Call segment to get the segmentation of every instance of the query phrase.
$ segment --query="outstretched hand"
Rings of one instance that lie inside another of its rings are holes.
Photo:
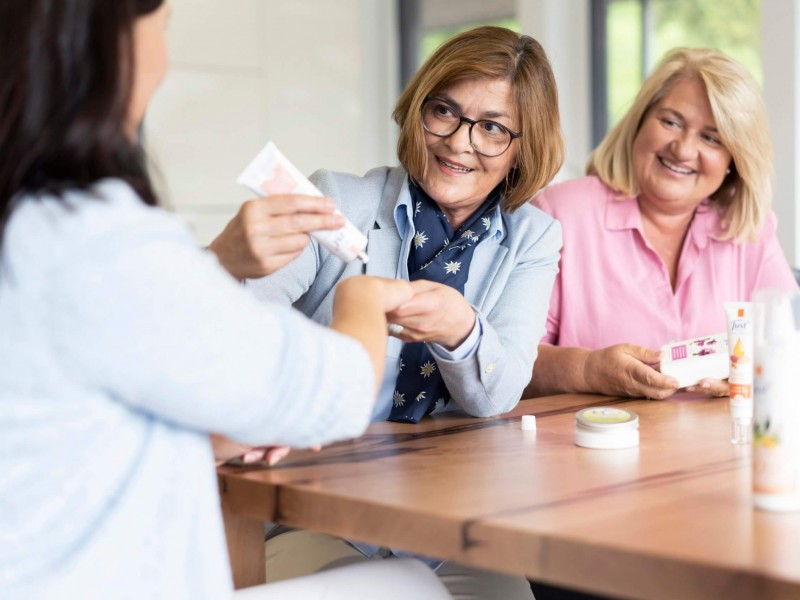
[[[239,459],[243,464],[250,465],[261,463],[272,467],[288,455],[292,449],[287,446],[252,446],[239,443],[219,434],[212,434],[211,439],[216,465],[218,466],[233,459]],[[320,450],[320,446],[311,446],[312,450],[316,451]]]
[[[659,362],[660,352],[631,344],[618,344],[589,353],[584,364],[584,377],[589,388],[597,393],[658,399],[664,399],[674,394],[680,388],[677,380],[658,371],[655,367]]]
[[[405,342],[417,342],[422,341],[438,343],[450,349],[457,347],[468,337],[474,326],[476,317],[472,308],[466,300],[455,288],[439,283],[426,280],[418,280],[410,283],[414,296],[387,314],[387,319],[391,324],[402,326],[394,335]]]
[[[237,214],[227,225],[223,231],[208,247],[216,254],[221,265],[237,279],[258,278],[271,274],[299,256],[309,242],[308,233],[316,230],[337,229],[345,225],[342,214],[334,213],[337,205],[329,198],[312,196],[281,194],[247,201],[243,204]]]

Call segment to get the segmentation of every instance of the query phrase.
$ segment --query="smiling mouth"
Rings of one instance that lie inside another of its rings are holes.
[[[676,173],[684,175],[690,175],[696,173],[696,171],[680,167],[673,163],[672,163],[661,157],[658,157],[659,162],[664,166],[670,170]]]
[[[436,158],[439,163],[449,169],[458,172],[465,173],[469,173],[475,170],[474,169],[456,165],[449,163],[437,156]]]

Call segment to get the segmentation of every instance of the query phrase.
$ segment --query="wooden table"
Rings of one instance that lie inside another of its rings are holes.
[[[360,439],[327,447],[321,453],[297,452],[274,468],[221,468],[218,475],[236,583],[240,587],[263,581],[263,519],[425,554],[613,597],[665,599],[750,598],[800,598],[800,515],[756,511],[751,506],[749,448],[730,445],[727,399],[678,398],[666,401],[631,401],[587,395],[565,395],[523,401],[512,413],[492,419],[474,419],[459,413],[430,418],[418,425],[374,423]],[[587,405],[614,405],[634,410],[640,417],[640,447],[626,450],[591,450],[573,444],[574,412]],[[520,430],[520,415],[537,414],[538,432]]]

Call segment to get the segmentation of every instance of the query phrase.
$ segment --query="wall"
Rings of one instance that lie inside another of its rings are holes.
[[[250,195],[233,181],[267,141],[272,140],[306,175],[321,167],[358,173],[378,165],[394,163],[395,126],[389,117],[397,92],[398,71],[395,6],[393,0],[309,0],[286,2],[267,2],[263,0],[172,0],[173,16],[168,34],[171,54],[171,72],[149,109],[145,127],[145,142],[162,174],[162,186],[169,204],[193,224],[200,243],[207,244]]]
[[[396,163],[394,148],[396,131],[389,115],[399,91],[398,29],[395,0],[294,0],[287,2],[260,0],[172,0],[174,14],[169,34],[172,53],[172,72],[154,101],[146,121],[146,141],[164,175],[164,190],[173,207],[193,223],[201,243],[207,243],[249,195],[232,181],[266,141],[273,140],[306,175],[319,167],[361,173],[373,166]],[[800,9],[794,0],[762,0],[762,42],[765,94],[775,147],[776,183],[775,210],[779,218],[779,236],[789,261],[800,266],[800,151],[797,144],[800,134],[800,43]],[[568,156],[559,180],[580,175],[591,146],[589,36],[589,0],[514,0],[522,30],[538,39],[548,52],[559,85],[562,122]]]
[[[585,163],[591,149],[590,44],[589,36],[590,26],[590,13],[589,0],[517,0],[517,12],[522,32],[532,36],[543,45],[553,68],[559,92],[559,106],[563,132],[567,149],[565,163],[556,179],[560,180],[583,176]]]
[[[776,179],[774,201],[774,209],[778,218],[778,232],[784,252],[791,264],[800,266],[800,241],[797,236],[800,229],[800,150],[798,146],[800,135],[800,45],[797,40],[800,33],[800,9],[795,0],[762,0],[762,20],[761,29],[765,100],[770,120],[771,135],[774,146]]]

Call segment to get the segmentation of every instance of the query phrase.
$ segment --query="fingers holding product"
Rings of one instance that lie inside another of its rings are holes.
[[[309,232],[316,230],[333,229],[343,226],[344,218],[335,212],[335,203],[328,198],[286,194],[246,201],[236,215],[209,247],[217,256],[223,266],[237,279],[261,277],[273,273],[299,255],[309,242]]]
[[[685,391],[700,393],[713,397],[727,397],[730,392],[730,386],[728,380],[722,379],[705,378],[695,385],[687,387]]]
[[[589,352],[584,367],[584,376],[590,388],[609,394],[620,394],[625,396],[663,399],[675,393],[680,387],[674,378],[664,375],[648,364],[657,363],[659,352],[650,349],[629,344],[619,344],[606,348]]]
[[[283,194],[302,194],[308,196],[322,196],[321,192],[278,150],[274,143],[269,142],[251,162],[237,179],[237,183],[241,184],[257,194],[271,197]],[[358,259],[365,263],[369,260],[365,250],[368,239],[349,221],[343,217],[341,227],[332,232],[325,229],[311,230],[310,234],[317,242],[343,261],[348,262]]]

